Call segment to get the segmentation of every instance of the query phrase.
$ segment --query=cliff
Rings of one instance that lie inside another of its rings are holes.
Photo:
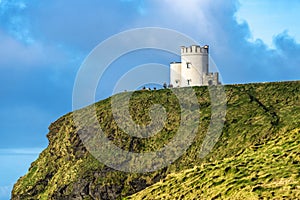
[[[227,112],[222,134],[211,152],[204,158],[199,158],[199,153],[210,122],[211,114],[210,96],[207,87],[194,87],[200,107],[200,122],[196,136],[188,150],[182,156],[165,168],[153,172],[143,173],[128,173],[115,170],[101,163],[88,152],[79,136],[79,130],[74,122],[73,113],[69,113],[50,125],[48,135],[49,145],[32,164],[27,174],[19,179],[12,190],[12,199],[110,199],[133,198],[139,199],[143,196],[148,199],[152,199],[156,196],[161,197],[162,194],[171,194],[165,198],[177,198],[176,194],[188,197],[214,197],[226,198],[236,194],[239,187],[243,188],[244,193],[239,195],[252,194],[254,199],[270,195],[276,195],[283,189],[288,191],[284,195],[291,197],[298,196],[300,175],[299,154],[294,150],[299,149],[300,99],[300,81],[290,82],[236,85],[230,85],[225,87],[227,99]],[[162,130],[157,134],[147,139],[141,139],[129,136],[118,127],[114,119],[110,105],[111,98],[96,103],[97,116],[102,129],[107,137],[116,145],[127,151],[138,152],[149,152],[162,147],[170,141],[176,132],[180,124],[180,109],[177,98],[169,89],[154,91],[136,91],[130,100],[130,114],[137,124],[147,124],[150,119],[148,112],[150,107],[155,104],[163,105],[167,113],[167,120]],[[179,183],[184,183],[186,188],[179,188]],[[187,196],[186,191],[190,191],[193,196]],[[184,105],[190,108],[194,105]],[[277,187],[276,192],[272,185]],[[121,98],[125,94],[119,94]]]

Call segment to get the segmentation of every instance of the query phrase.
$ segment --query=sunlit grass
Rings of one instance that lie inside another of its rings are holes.
[[[200,122],[196,136],[190,148],[178,159],[167,167],[158,171],[144,174],[120,172],[103,165],[86,150],[78,136],[78,131],[73,122],[72,113],[65,115],[52,124],[48,133],[49,145],[32,165],[28,173],[15,184],[13,192],[13,199],[65,199],[69,197],[79,196],[85,199],[105,198],[114,199],[124,198],[144,189],[148,188],[137,195],[142,195],[150,199],[156,197],[174,199],[174,197],[190,199],[202,197],[208,199],[221,197],[233,199],[268,197],[284,197],[278,194],[285,195],[289,198],[299,194],[299,155],[297,151],[299,144],[298,130],[300,122],[300,82],[290,82],[238,85],[226,86],[227,104],[227,114],[222,134],[212,151],[203,159],[199,157],[203,139],[207,132],[211,116],[211,110],[209,93],[207,87],[194,87],[200,107]],[[180,109],[177,98],[169,89],[154,91],[136,91],[132,97],[130,104],[130,112],[134,121],[139,124],[145,124],[149,123],[148,109],[154,104],[159,104],[164,106],[167,113],[167,120],[162,130],[151,138],[140,139],[131,137],[120,129],[114,120],[110,105],[110,98],[96,103],[98,120],[107,137],[116,145],[125,150],[136,152],[149,152],[160,148],[169,142],[176,132],[180,123]],[[83,118],[82,125],[91,123],[89,118]],[[95,127],[89,130],[91,134],[96,134]],[[183,106],[194,107],[188,104]],[[121,99],[123,94],[118,94]]]

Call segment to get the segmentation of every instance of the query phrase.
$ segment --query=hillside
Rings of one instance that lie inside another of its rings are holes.
[[[278,135],[269,141],[263,144],[257,144],[249,147],[242,153],[236,156],[209,163],[205,163],[200,166],[196,166],[191,169],[169,175],[163,180],[127,198],[132,200],[147,199],[151,200],[158,199],[184,199],[188,200],[207,199],[250,199],[299,199],[300,195],[300,154],[299,150],[300,144],[300,128]]]
[[[267,185],[278,182],[279,190],[281,186],[299,189],[299,163],[290,161],[292,157],[296,162],[299,157],[295,150],[299,145],[298,139],[300,119],[300,81],[290,82],[237,85],[230,85],[225,87],[227,99],[227,112],[222,134],[211,153],[203,158],[199,157],[201,146],[209,125],[211,114],[210,96],[207,87],[194,87],[200,107],[200,123],[194,141],[186,153],[169,166],[155,172],[141,173],[128,173],[115,170],[100,163],[87,151],[78,135],[81,130],[76,127],[73,120],[73,113],[69,113],[50,125],[48,135],[49,145],[32,164],[27,174],[19,179],[12,192],[12,199],[120,199],[141,191],[137,194],[152,198],[151,194],[160,195],[165,192],[176,195],[176,184],[185,183],[186,189],[193,195],[204,195],[195,193],[202,188],[210,188],[205,195],[234,195],[236,191],[236,187],[245,186],[242,195],[249,193],[255,197],[260,193],[264,195],[265,188],[271,188]],[[167,120],[162,131],[150,138],[142,139],[130,137],[119,128],[114,120],[110,106],[111,98],[95,103],[96,107],[98,120],[107,137],[115,144],[125,150],[136,152],[148,152],[162,147],[170,141],[176,132],[180,124],[180,109],[177,98],[169,89],[154,91],[136,91],[130,101],[130,113],[135,122],[141,124],[147,124],[149,120],[148,110],[152,105],[157,104],[164,106],[167,113]],[[248,163],[252,165],[237,172],[238,167]],[[297,195],[296,190],[291,189],[287,195]],[[187,195],[182,191],[179,186],[178,195]],[[193,184],[189,185],[191,179],[196,180]],[[218,187],[222,188],[218,194],[216,191]],[[119,94],[120,99],[127,94]],[[281,183],[281,179],[290,181]],[[193,105],[185,105],[192,109]],[[263,176],[272,174],[270,178]],[[92,128],[90,134],[95,134]],[[278,167],[272,168],[273,163]],[[81,123],[90,123],[88,120]],[[294,137],[295,141],[290,140]],[[274,152],[277,148],[278,153]]]

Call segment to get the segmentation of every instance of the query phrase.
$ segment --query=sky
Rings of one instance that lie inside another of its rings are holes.
[[[187,35],[197,41],[202,45],[209,44],[211,57],[217,65],[224,84],[295,80],[300,80],[300,21],[300,0],[279,0],[275,1],[267,0],[184,0],[121,0],[101,1],[95,0],[85,1],[55,0],[49,1],[27,0],[0,0],[0,105],[0,200],[9,198],[11,187],[18,178],[26,173],[31,163],[48,144],[46,136],[50,123],[55,121],[59,116],[72,111],[72,92],[76,75],[83,61],[98,44],[113,35],[133,28],[156,27],[172,29]],[[123,73],[132,66],[148,61],[142,59],[137,62],[134,54],[122,59],[114,65],[121,68],[124,64]],[[162,56],[158,53],[149,55],[145,51],[143,55],[137,52],[136,57],[144,55],[151,60],[167,65],[174,60],[176,56]],[[98,100],[110,96],[111,85],[109,80],[101,85],[106,91],[98,95]],[[152,57],[157,54],[157,58]]]

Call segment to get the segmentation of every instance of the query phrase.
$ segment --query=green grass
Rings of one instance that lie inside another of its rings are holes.
[[[204,163],[191,169],[182,171],[178,173],[169,174],[165,179],[127,198],[128,199],[189,199],[261,199],[282,199],[286,198],[291,199],[297,199],[300,195],[300,155],[299,151],[300,143],[300,128],[279,135],[271,139],[266,143],[262,145],[251,146],[238,156],[228,158],[210,163]]]
[[[212,151],[205,158],[200,158],[201,146],[209,125],[211,114],[211,109],[209,93],[207,87],[194,87],[200,107],[200,122],[196,136],[191,146],[182,156],[169,166],[157,171],[142,174],[138,173],[127,173],[114,170],[102,164],[92,156],[84,147],[78,135],[78,131],[91,134],[97,134],[97,125],[88,118],[83,117],[86,113],[82,113],[82,125],[91,125],[89,130],[80,130],[73,122],[73,113],[69,113],[50,125],[48,134],[49,146],[41,153],[39,157],[31,166],[28,173],[19,179],[12,192],[12,199],[65,199],[71,197],[90,199],[122,199],[163,180],[169,174],[180,176],[190,171],[189,176],[182,176],[183,182],[188,181],[190,176],[196,176],[196,170],[206,188],[217,198],[217,188],[222,188],[223,194],[229,195],[235,195],[237,185],[243,186],[245,191],[252,190],[248,193],[254,198],[270,193],[270,187],[255,181],[267,177],[263,180],[272,178],[273,183],[282,183],[281,177],[286,179],[291,175],[288,170],[289,163],[279,162],[277,168],[270,168],[270,174],[276,173],[270,177],[263,173],[265,158],[275,160],[282,157],[282,148],[287,149],[296,144],[291,142],[288,136],[299,128],[300,120],[300,81],[290,82],[237,85],[230,85],[225,87],[227,98],[227,114],[222,134]],[[135,152],[148,152],[156,150],[162,147],[172,139],[180,125],[180,108],[177,98],[169,89],[154,91],[136,91],[131,99],[129,111],[133,120],[139,124],[148,124],[150,118],[148,111],[152,105],[157,104],[164,106],[167,113],[167,119],[165,125],[161,131],[151,138],[140,139],[131,137],[119,128],[113,117],[110,105],[111,98],[96,103],[97,117],[102,129],[106,135],[114,144],[123,149]],[[170,194],[179,188],[174,182],[169,182],[170,176],[164,181],[172,184],[160,190]],[[194,194],[193,190],[200,190],[198,182],[192,182],[184,187],[189,187],[188,193]],[[270,146],[274,139],[280,138],[281,146],[272,145],[272,152],[267,151],[266,146]],[[290,186],[298,189],[299,183],[291,182]],[[183,105],[193,110],[195,105],[187,104]],[[126,93],[116,95],[121,100]],[[293,180],[299,180],[296,174]],[[235,161],[234,157],[241,159]],[[221,174],[222,169],[226,175]],[[287,151],[285,157],[289,156]],[[159,192],[157,189],[152,192]]]

